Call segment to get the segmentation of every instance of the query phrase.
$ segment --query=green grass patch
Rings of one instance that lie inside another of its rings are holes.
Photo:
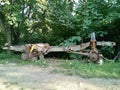
[[[60,65],[66,69],[65,72],[66,74],[73,75],[77,75],[87,78],[94,78],[92,77],[101,78],[120,78],[120,62],[113,63],[111,62],[106,62],[102,64],[104,65],[100,65],[92,63],[84,63],[76,60],[74,61],[70,61],[68,60],[66,61],[62,64]]]
[[[115,79],[119,78],[120,80],[120,60],[116,60],[118,61],[114,63],[112,62],[105,62],[101,65],[92,63],[87,63],[75,60],[74,61],[68,60],[52,60],[54,59],[46,60],[38,60],[34,61],[30,60],[22,60],[20,56],[21,55],[11,55],[4,53],[0,53],[0,64],[4,64],[15,63],[18,65],[36,65],[42,67],[46,67],[50,65],[54,66],[56,68],[52,71],[55,73],[60,73],[58,72],[64,73],[70,75],[77,75],[87,78],[94,78],[92,77],[97,78],[117,78]]]
[[[21,55],[16,55],[12,54],[14,55],[10,54],[12,55],[4,53],[0,53],[0,64],[4,64],[15,63],[18,65],[26,65],[30,64],[31,65],[35,65],[43,67],[45,67],[49,66],[49,63],[45,60],[38,60],[34,61],[30,60],[22,60],[20,56]]]

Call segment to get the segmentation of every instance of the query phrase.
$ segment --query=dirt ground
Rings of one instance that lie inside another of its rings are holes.
[[[11,64],[3,65],[1,63],[0,68],[0,90],[120,90],[120,80],[113,79],[109,79],[91,78],[92,79],[83,78],[79,76],[70,76],[60,73],[53,73],[53,71],[55,67],[55,65],[50,65],[49,67],[45,68],[40,67],[36,66],[28,65],[17,65],[13,63],[9,63]]]

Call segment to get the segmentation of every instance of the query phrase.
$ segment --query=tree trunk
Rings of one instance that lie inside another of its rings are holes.
[[[0,20],[0,26],[2,30],[6,36],[6,40],[9,46],[10,44],[11,46],[11,32],[9,28],[6,28],[1,19]],[[11,54],[11,52],[8,48],[7,53],[10,54]]]
[[[11,31],[8,27],[6,31],[6,36],[8,45],[12,46],[11,45],[11,41],[12,43],[11,38]],[[8,54],[11,54],[11,52],[9,48],[7,51]]]

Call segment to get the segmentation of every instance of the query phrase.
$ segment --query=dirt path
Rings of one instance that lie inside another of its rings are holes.
[[[88,79],[82,78],[78,76],[69,76],[62,74],[58,73],[56,74],[51,72],[54,70],[54,66],[50,66],[46,68],[42,68],[37,66],[27,65],[19,66],[15,64],[9,64],[7,65],[0,65],[0,90],[120,90],[120,80],[110,79],[100,79],[96,78]]]

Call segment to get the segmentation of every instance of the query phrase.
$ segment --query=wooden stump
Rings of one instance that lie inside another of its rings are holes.
[[[99,60],[96,62],[101,65],[103,64],[103,55],[101,54],[99,54]]]
[[[32,55],[31,53],[30,55],[26,53],[22,53],[21,58],[24,60],[30,59],[31,60],[37,60],[37,57]]]
[[[97,52],[91,51],[89,54],[90,59],[91,61],[97,63],[95,62],[99,61],[99,54]]]
[[[37,57],[33,57],[29,59],[33,61],[38,60],[38,58]]]
[[[44,60],[44,55],[42,54],[40,54],[39,57],[40,60]]]
[[[21,58],[24,60],[28,59],[29,56],[25,53],[22,53]]]

